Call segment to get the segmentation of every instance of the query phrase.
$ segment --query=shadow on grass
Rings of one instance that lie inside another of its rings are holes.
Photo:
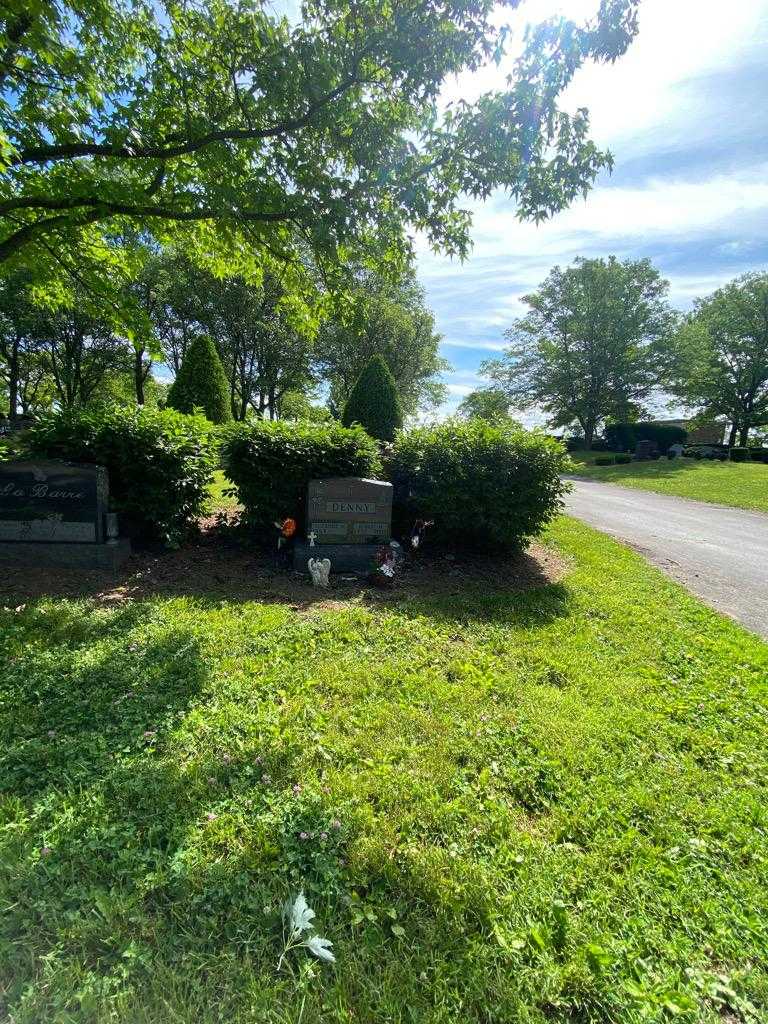
[[[133,755],[157,743],[184,713],[209,676],[197,635],[162,622],[157,635],[133,631],[148,622],[147,610],[140,604],[131,604],[105,615],[97,609],[67,603],[34,605],[19,613],[5,612],[3,624],[17,651],[6,663],[2,688],[4,712],[0,713],[0,792],[20,794],[67,786],[80,786],[110,770],[119,758]]]

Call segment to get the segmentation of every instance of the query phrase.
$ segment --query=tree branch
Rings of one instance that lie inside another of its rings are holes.
[[[318,112],[357,83],[357,68],[363,54],[356,57],[354,73],[349,75],[334,89],[327,93],[309,107],[303,115],[260,129],[245,128],[237,129],[220,129],[209,132],[196,139],[188,139],[172,146],[162,145],[139,147],[101,143],[74,143],[29,147],[22,150],[9,161],[11,167],[31,163],[42,163],[79,157],[96,156],[129,159],[169,159],[193,153],[200,149],[219,142],[236,141],[256,141],[285,134],[307,126]]]
[[[101,201],[96,198],[87,198],[58,200],[42,197],[34,202],[38,208],[71,210],[84,207],[93,207],[82,215],[72,218],[64,214],[40,219],[25,225],[0,243],[0,264],[6,261],[25,245],[51,230],[69,226],[78,227],[114,216],[133,216],[145,218],[156,218],[185,222],[228,219],[267,223],[289,221],[297,215],[297,211],[286,211],[216,210],[207,208],[187,210],[177,210],[171,207]],[[0,214],[9,212],[7,208],[9,204],[1,204]],[[20,205],[29,209],[33,201],[22,201]],[[19,209],[18,205],[11,209]]]

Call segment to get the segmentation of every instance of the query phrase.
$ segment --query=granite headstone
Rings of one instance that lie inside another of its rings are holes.
[[[294,549],[294,568],[306,572],[308,558],[330,558],[333,572],[348,571],[365,574],[371,571],[375,556],[382,544],[388,544],[391,539],[392,503],[393,488],[389,482],[353,477],[338,477],[311,481],[308,488],[306,524],[307,541],[297,542]]]
[[[38,565],[66,565],[76,567],[115,567],[131,552],[128,540],[116,538],[115,524],[109,531],[109,539],[105,536],[108,513],[108,476],[105,467],[61,462],[0,462],[0,561]]]

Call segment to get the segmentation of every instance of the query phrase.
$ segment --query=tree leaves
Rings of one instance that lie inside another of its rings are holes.
[[[494,26],[492,0],[435,0],[406,7],[364,0],[358,3],[314,2],[294,24],[269,12],[256,0],[157,5],[147,0],[101,0],[87,5],[70,0],[59,5],[36,3],[26,21],[6,28],[4,86],[8,101],[0,108],[1,158],[10,169],[0,189],[0,258],[39,259],[46,245],[76,245],[88,224],[121,231],[126,223],[159,237],[178,224],[193,239],[215,222],[214,246],[222,255],[248,241],[295,255],[302,244],[310,247],[318,261],[334,264],[348,245],[401,255],[411,251],[410,233],[420,229],[435,247],[463,257],[468,252],[470,220],[464,197],[484,198],[502,186],[517,200],[521,216],[537,220],[550,215],[587,189],[610,158],[588,141],[586,113],[567,114],[557,108],[557,98],[584,59],[612,60],[627,47],[635,31],[636,0],[610,0],[592,25],[580,27],[562,18],[531,33],[507,88],[437,113],[441,89],[447,77],[503,59],[507,29]]]

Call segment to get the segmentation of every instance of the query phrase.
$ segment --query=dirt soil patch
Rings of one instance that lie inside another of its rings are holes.
[[[427,549],[406,555],[392,590],[382,590],[351,574],[332,574],[330,589],[313,588],[308,574],[289,571],[279,565],[275,554],[236,541],[221,526],[221,520],[202,521],[198,538],[176,551],[158,547],[138,549],[117,572],[9,567],[0,579],[0,604],[11,607],[46,596],[75,598],[88,597],[105,604],[121,603],[161,594],[192,596],[237,601],[260,601],[286,603],[301,611],[331,609],[353,602],[378,605],[413,596],[458,594],[469,589],[520,590],[543,586],[558,581],[567,569],[564,560],[554,551],[534,542],[524,553],[514,557],[492,557],[473,554],[437,554]]]

